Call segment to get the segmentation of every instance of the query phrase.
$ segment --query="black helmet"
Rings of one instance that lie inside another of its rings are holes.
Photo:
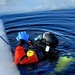
[[[34,39],[37,40],[41,40],[39,41],[43,44],[45,44],[53,48],[55,48],[58,44],[58,39],[57,38],[53,33],[49,32],[44,32],[44,33],[40,35],[36,38]]]

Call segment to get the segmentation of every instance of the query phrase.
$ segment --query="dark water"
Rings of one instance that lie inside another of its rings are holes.
[[[68,10],[49,11],[37,12],[30,13],[14,14],[10,15],[6,15],[0,16],[3,19],[6,32],[7,32],[8,38],[10,42],[12,50],[13,52],[14,50],[14,49],[17,43],[16,39],[15,39],[17,35],[17,32],[21,31],[25,31],[29,34],[31,39],[32,39],[38,35],[43,32],[48,31],[55,33],[55,34],[58,38],[59,40],[59,44],[57,48],[58,49],[63,49],[69,51],[71,51],[71,54],[74,58],[75,56],[75,50],[74,52],[75,48],[75,9],[70,9]],[[19,67],[19,68],[21,75],[46,75],[52,72],[54,68],[54,67],[53,63],[49,63],[48,61],[44,61],[42,62],[37,64],[33,66],[26,65],[26,66]],[[75,75],[75,62],[73,63],[72,63],[70,67],[68,67],[64,73],[64,75]]]

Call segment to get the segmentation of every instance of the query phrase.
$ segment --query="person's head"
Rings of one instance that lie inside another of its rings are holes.
[[[37,40],[41,41],[41,43],[49,46],[53,48],[56,48],[58,44],[58,39],[57,38],[53,33],[49,32],[45,32],[43,33],[34,39],[37,41]]]

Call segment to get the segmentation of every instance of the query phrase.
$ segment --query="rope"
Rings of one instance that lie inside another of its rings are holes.
[[[1,35],[0,37],[5,43],[9,45],[9,44]]]

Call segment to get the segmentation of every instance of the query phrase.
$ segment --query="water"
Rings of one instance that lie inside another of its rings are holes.
[[[47,31],[53,32],[58,38],[59,40],[59,44],[57,48],[57,49],[61,49],[59,50],[63,49],[69,51],[71,51],[71,54],[74,58],[75,56],[75,43],[74,45],[75,41],[75,9],[67,9],[69,10],[64,10],[52,11],[48,11],[36,12],[26,13],[18,14],[6,15],[0,16],[0,18],[2,18],[4,22],[5,29],[7,33],[8,38],[12,49],[12,52],[14,52],[14,50],[17,44],[17,42],[15,38],[16,38],[18,32],[21,31],[25,31],[29,34],[31,39],[32,39],[41,33]],[[54,67],[52,64],[47,61],[43,61],[42,64],[43,65],[38,65],[41,63],[32,66],[28,65],[24,66],[20,66],[18,67],[20,71],[21,75],[44,75],[48,74],[53,71]],[[75,65],[75,61],[74,63],[72,63],[70,67],[67,68],[64,74],[65,75],[75,75],[75,67],[74,69]]]

